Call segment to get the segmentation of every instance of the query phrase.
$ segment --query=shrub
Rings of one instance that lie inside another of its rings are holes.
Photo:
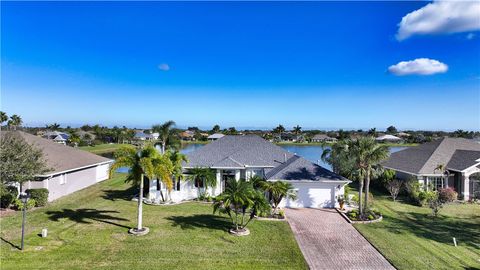
[[[23,210],[24,204],[18,197],[17,199],[15,199],[13,204],[15,209],[20,211]],[[36,201],[33,199],[29,199],[26,205],[26,209],[28,210],[34,208],[36,204]]]
[[[48,197],[49,193],[48,189],[44,188],[40,188],[38,189],[28,189],[27,188],[26,193],[29,194],[31,199],[35,200],[36,204],[35,206],[39,207],[44,206],[46,205],[48,201]]]
[[[17,198],[18,196],[18,192],[19,194],[17,187],[13,186],[7,186],[6,188],[8,192],[9,193],[13,195],[13,198]]]
[[[285,211],[281,209],[281,211],[280,209],[278,213],[280,217],[284,218],[285,216]]]
[[[453,190],[455,189],[448,187],[450,188],[445,188],[439,189],[438,193],[439,199],[442,203],[447,203],[452,202],[457,199],[458,194]]]
[[[0,186],[0,207],[3,208],[8,208],[13,202],[16,198],[18,194],[18,192],[17,188],[12,186],[8,186],[6,187],[2,186],[1,188]]]

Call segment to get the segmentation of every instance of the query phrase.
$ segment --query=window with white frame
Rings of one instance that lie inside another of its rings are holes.
[[[427,182],[429,186],[435,190],[438,190],[444,187],[444,181],[443,177],[427,177]]]

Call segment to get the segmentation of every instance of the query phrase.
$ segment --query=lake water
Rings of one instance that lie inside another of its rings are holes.
[[[321,156],[324,150],[323,146],[313,145],[281,145],[281,147],[289,152],[294,153],[312,162],[320,164],[323,167],[331,170],[331,166],[329,164],[325,163],[321,160]],[[204,144],[188,144],[180,151],[185,154],[186,154],[194,151],[204,146]],[[391,153],[398,152],[409,147],[390,147],[389,149]]]

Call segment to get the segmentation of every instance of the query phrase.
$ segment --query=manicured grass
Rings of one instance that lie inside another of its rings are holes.
[[[17,249],[20,244],[21,220],[21,212],[1,219],[1,238],[0,249],[1,269],[129,269],[298,269],[306,269],[307,266],[290,229],[286,222],[264,221],[253,221],[250,226],[251,235],[244,237],[231,236],[227,231],[230,225],[227,218],[212,214],[212,205],[192,202],[173,206],[152,206],[144,205],[144,225],[149,227],[151,231],[148,235],[139,237],[128,235],[127,230],[136,224],[136,211],[137,203],[130,200],[134,190],[124,183],[124,175],[117,175],[113,178],[61,199],[45,207],[27,212],[26,241],[26,250],[22,252]],[[49,236],[43,239],[37,235],[43,228],[48,228]]]
[[[128,144],[98,144],[100,145],[90,146],[83,146],[78,148],[82,150],[88,151],[95,154],[103,154],[112,153],[122,146]]]
[[[394,202],[386,196],[375,196],[374,207],[383,213],[384,217],[382,222],[371,224],[356,224],[355,226],[397,269],[480,269],[480,205],[466,204],[450,204],[441,209],[439,217],[435,218],[431,217],[431,209],[427,207],[417,207],[400,201]],[[453,245],[453,236],[457,238],[458,248]]]

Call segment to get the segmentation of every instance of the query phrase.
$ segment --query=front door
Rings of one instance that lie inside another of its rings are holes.
[[[232,180],[230,179],[235,179],[235,171],[233,170],[223,170],[222,173],[221,190],[221,192],[225,191],[225,190],[227,186],[228,181]]]

